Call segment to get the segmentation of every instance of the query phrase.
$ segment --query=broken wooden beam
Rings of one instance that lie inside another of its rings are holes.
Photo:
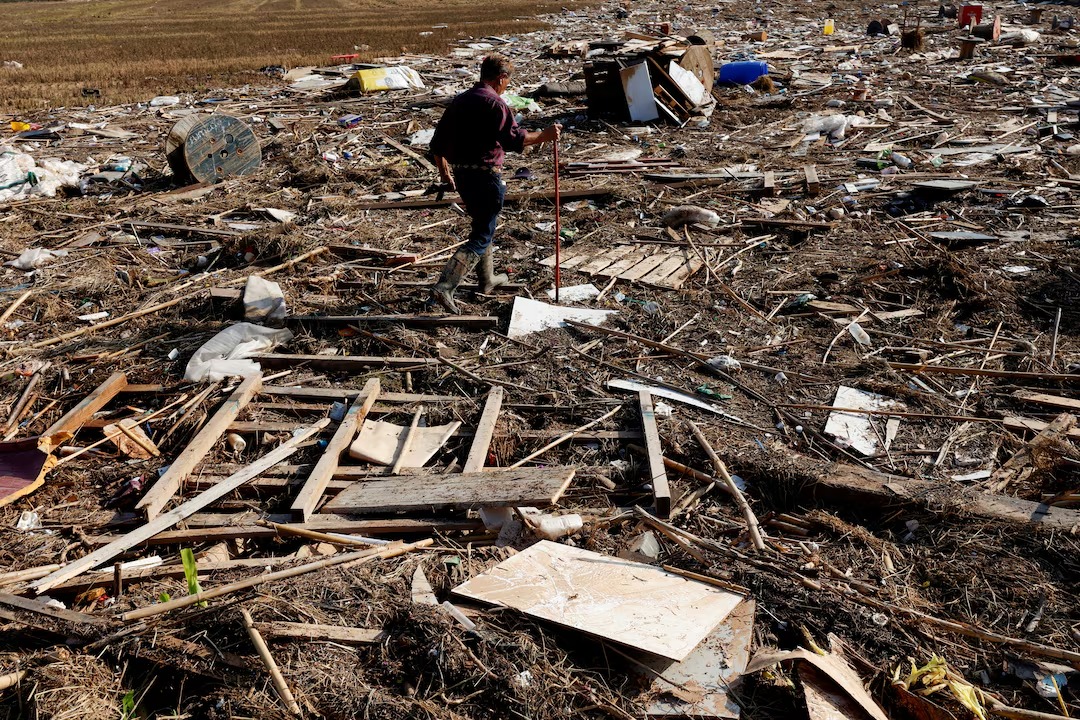
[[[155,535],[175,525],[199,510],[215,502],[272,466],[292,455],[304,441],[318,432],[329,421],[324,419],[311,426],[304,428],[287,441],[219,484],[107,545],[32,583],[31,588],[40,594],[64,581],[75,577],[150,539]]]
[[[493,316],[451,315],[429,315],[400,314],[396,315],[368,315],[334,316],[300,315],[287,318],[287,322],[300,324],[309,323],[333,325],[352,325],[395,324],[413,328],[458,327],[478,330],[495,328],[498,324],[498,318]]]
[[[301,366],[317,370],[348,371],[360,372],[372,367],[391,368],[417,368],[440,365],[437,359],[428,357],[355,356],[349,355],[301,355],[267,353],[254,355],[250,358],[259,363],[263,367],[273,369]]]
[[[55,448],[72,437],[80,427],[124,389],[127,384],[127,377],[125,373],[119,372],[113,374],[63,416],[42,432],[38,441],[38,448],[48,454]]]
[[[992,521],[1037,530],[1074,532],[1080,527],[1080,512],[1011,497],[987,494],[952,484],[944,486],[937,482],[890,475],[843,463],[822,466],[808,459],[791,455],[806,479],[804,494],[808,499],[839,503],[846,507],[863,509],[902,506],[919,506]]]
[[[804,166],[803,170],[805,179],[806,190],[809,195],[814,196],[820,192],[820,184],[816,167],[814,164]]]
[[[154,520],[164,507],[174,496],[184,481],[210,452],[240,412],[260,390],[262,385],[262,374],[256,374],[247,378],[235,389],[168,468],[137,503],[136,508],[144,513],[148,520]]]
[[[325,451],[316,464],[291,506],[292,513],[298,520],[306,521],[315,510],[342,457],[359,431],[378,396],[381,389],[380,379],[376,378],[369,379],[363,389],[347,410],[346,414],[329,442]]]
[[[1023,483],[1041,469],[1049,469],[1046,456],[1055,456],[1060,463],[1060,450],[1055,453],[1055,447],[1067,441],[1067,434],[1076,424],[1077,416],[1063,412],[1040,431],[1037,436],[1028,443],[993,472],[987,484],[991,493],[999,493],[1012,483]]]
[[[889,366],[893,369],[911,372],[915,374],[948,374],[964,376],[994,377],[1006,379],[1021,380],[1041,380],[1061,382],[1071,382],[1080,381],[1080,374],[1051,373],[999,370],[971,367],[958,367],[892,362],[888,362]]]
[[[647,482],[653,487],[654,502],[657,516],[666,519],[670,516],[672,498],[665,467],[663,460],[663,453],[655,417],[655,413],[651,394],[647,391],[642,390],[638,392],[638,403],[645,444],[647,463]]]
[[[315,388],[276,386],[263,386],[261,393],[270,396],[280,396],[313,400],[338,401],[349,401],[362,394],[363,390],[359,388],[344,388],[340,387],[324,388]],[[401,403],[406,404],[418,402],[429,403],[457,402],[467,399],[461,396],[420,394],[410,393],[386,392],[380,394],[380,401],[387,403]]]
[[[548,506],[556,504],[569,485],[576,471],[573,467],[554,466],[544,468],[492,469],[486,472],[439,475],[402,476],[364,480],[344,490],[322,508],[323,512],[357,515],[401,511],[418,511],[473,510],[483,507]]]

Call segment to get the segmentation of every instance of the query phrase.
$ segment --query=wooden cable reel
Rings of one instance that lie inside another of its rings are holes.
[[[261,147],[252,130],[239,119],[223,114],[194,114],[183,118],[173,126],[166,139],[166,157],[175,176],[188,182],[217,183],[229,176],[249,174],[261,164]]]

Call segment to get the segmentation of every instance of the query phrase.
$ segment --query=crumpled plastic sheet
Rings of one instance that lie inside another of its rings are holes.
[[[0,202],[32,196],[54,197],[61,187],[78,187],[80,176],[87,171],[87,167],[79,163],[52,158],[45,158],[38,160],[7,145],[0,145]]]
[[[185,380],[191,382],[213,382],[234,376],[247,377],[262,371],[260,365],[255,361],[248,359],[252,355],[268,351],[278,344],[285,343],[292,339],[293,335],[288,329],[274,329],[244,322],[226,328],[202,345],[189,360],[185,373]]]

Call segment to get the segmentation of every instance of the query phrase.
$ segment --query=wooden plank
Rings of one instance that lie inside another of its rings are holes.
[[[126,373],[118,372],[113,374],[75,406],[43,432],[39,438],[38,447],[47,454],[54,448],[68,439],[96,412],[102,408],[127,386]]]
[[[464,519],[459,520],[414,518],[410,519],[395,518],[375,520],[359,520],[334,516],[325,521],[318,515],[314,515],[309,523],[291,523],[292,527],[320,532],[331,532],[372,536],[385,535],[393,536],[456,532],[468,532],[482,530],[484,526],[481,521]],[[149,546],[203,543],[211,544],[232,539],[263,539],[277,536],[277,531],[270,527],[259,525],[229,525],[213,527],[200,526],[184,530],[164,531],[142,542]],[[96,544],[107,544],[117,540],[116,536],[101,536],[90,540]],[[289,522],[291,515],[271,515],[267,520],[273,521],[277,519],[285,523]]]
[[[413,328],[458,327],[473,329],[492,329],[498,325],[498,318],[493,316],[449,315],[428,315],[398,314],[394,315],[325,316],[307,315],[289,316],[286,321],[292,323],[313,323],[333,325],[348,325],[395,324]]]
[[[381,389],[380,379],[371,377],[366,383],[360,395],[354,400],[323,453],[308,477],[304,485],[291,506],[291,511],[296,519],[306,521],[314,511],[340,462],[341,457],[346,451],[362,426]]]
[[[815,164],[803,166],[803,171],[805,178],[806,189],[808,194],[812,196],[817,195],[820,191],[820,184]]]
[[[268,432],[272,433],[281,432],[288,432],[295,428],[298,421],[285,420],[281,421],[235,421],[228,426],[227,432],[239,434],[252,434],[262,432]],[[337,428],[338,424],[331,422],[330,426],[322,431],[324,434]]]
[[[697,272],[704,264],[700,258],[691,256],[690,260],[666,278],[664,282],[667,287],[677,290],[681,288],[685,282]]]
[[[255,479],[238,491],[250,490],[250,494],[255,494],[259,495],[280,493],[288,489],[302,487],[306,477],[299,475],[287,476],[263,477]],[[201,491],[209,488],[225,480],[228,476],[220,475],[205,475],[190,478],[186,481],[185,487],[193,491]],[[324,489],[324,494],[335,494],[346,488],[355,480],[354,476],[339,480],[339,468],[335,472],[334,478],[329,481]]]
[[[322,507],[321,511],[345,514],[364,514],[416,510],[433,511],[478,509],[482,507],[547,506],[555,504],[565,491],[576,472],[574,467],[553,466],[546,468],[521,468],[510,470],[444,475],[403,476],[359,481]]]
[[[1013,416],[1008,416],[1003,419],[1003,426],[1007,429],[1019,432],[1029,431],[1038,433],[1044,430],[1048,427],[1049,423],[1044,421],[1030,418]],[[1080,428],[1073,427],[1067,431],[1067,438],[1074,440],[1080,440]]]
[[[323,370],[362,371],[370,367],[409,368],[439,365],[439,361],[435,358],[423,357],[354,356],[350,355],[301,355],[266,353],[253,355],[252,359],[265,368],[289,368],[302,365],[308,368]]]
[[[669,253],[662,251],[650,256],[649,256],[631,268],[621,273],[619,277],[625,280],[635,280],[646,275],[665,261],[669,257]]]
[[[387,136],[383,136],[384,142],[405,155],[419,163],[427,171],[433,173],[438,173],[437,169],[432,163],[422,156],[406,146]]]
[[[1061,396],[1020,390],[1014,393],[1014,397],[1026,402],[1074,412],[1080,412],[1080,400]]]
[[[607,249],[588,263],[579,268],[579,272],[591,275],[599,272],[613,264],[621,258],[634,250],[634,246],[629,245],[625,245],[611,249]]]
[[[652,485],[657,516],[665,519],[670,517],[671,503],[671,494],[663,458],[662,448],[656,423],[653,403],[651,394],[647,391],[639,391],[638,395],[639,407],[647,454],[648,468],[647,482]]]
[[[603,254],[604,251],[592,248],[588,249],[584,249],[568,257],[560,259],[560,268],[565,269],[573,269],[580,265],[589,261],[596,256],[597,251]],[[553,255],[539,262],[544,266],[554,267],[555,261],[555,256]]]
[[[129,227],[185,233],[190,233],[222,237],[239,237],[245,233],[239,231],[208,227],[197,227],[185,225],[128,220],[124,220],[108,224],[106,227]]]
[[[240,559],[216,562],[198,562],[199,579],[209,579],[212,573],[240,568],[264,568],[295,561],[295,558],[283,557]],[[144,581],[185,577],[185,570],[183,564],[171,564],[148,568],[134,568],[123,571],[123,580],[125,587]],[[114,582],[114,573],[110,570],[106,572],[89,573],[77,578],[61,583],[50,590],[51,594],[62,592],[71,593],[81,593],[96,587],[112,587]]]
[[[650,256],[650,251],[646,249],[636,248],[634,251],[596,274],[602,277],[618,277],[623,272],[635,266]]]
[[[775,172],[770,170],[764,172],[762,191],[763,195],[772,197],[778,195],[778,190],[776,184]]]
[[[977,518],[1035,530],[1074,532],[1080,525],[1080,512],[1006,496],[988,494],[952,483],[946,488],[936,481],[913,479],[881,473],[856,466],[838,463],[822,467],[818,463],[792,455],[798,465],[804,468],[808,481],[803,487],[808,499],[822,500],[847,507],[876,508],[893,508],[906,506],[923,507],[938,513]]]
[[[665,279],[689,261],[689,253],[685,250],[676,250],[667,259],[648,274],[639,279],[640,283],[662,287],[666,287]]]
[[[44,616],[54,620],[78,624],[100,625],[107,621],[103,618],[69,610],[51,607],[41,600],[27,598],[5,593],[0,593],[0,604],[22,611]]]
[[[136,505],[136,509],[142,511],[149,521],[155,519],[164,507],[173,497],[184,481],[213,448],[246,404],[252,399],[262,386],[262,374],[257,374],[245,379],[230,395],[176,459]]]
[[[358,388],[315,388],[276,386],[264,386],[260,392],[266,395],[331,401],[351,400],[362,394],[363,390]],[[380,402],[406,404],[419,402],[428,403],[455,402],[470,399],[462,396],[435,395],[390,392],[380,394]]]
[[[299,623],[277,621],[255,623],[256,628],[269,639],[295,639],[309,641],[326,641],[350,645],[364,645],[378,643],[384,633],[380,629]]]
[[[502,387],[495,386],[490,389],[469,453],[463,468],[463,473],[477,473],[482,471],[487,458],[491,440],[493,436],[504,397],[504,391]]]
[[[32,583],[31,587],[39,594],[64,581],[75,577],[104,563],[175,525],[199,510],[215,502],[269,468],[293,454],[305,440],[318,432],[328,421],[324,420],[304,429],[284,443],[221,483],[109,544]]]

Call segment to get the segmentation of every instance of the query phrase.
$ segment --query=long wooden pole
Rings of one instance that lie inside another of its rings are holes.
[[[702,432],[693,421],[687,421],[696,439],[708,456],[716,472],[723,481],[742,512],[754,548],[759,551],[765,550],[766,546],[762,537],[756,516],[745,497],[732,478],[726,467]]]
[[[291,578],[328,567],[349,563],[365,563],[378,559],[396,557],[416,549],[427,547],[433,544],[433,539],[425,539],[414,543],[383,549],[365,550],[328,558],[311,563],[275,572],[263,574],[183,597],[130,611],[121,615],[121,620],[128,622],[158,615],[256,586],[268,582]]]
[[[302,715],[301,709],[296,701],[264,639],[254,624],[251,616],[246,609],[240,608],[244,626],[263,663],[271,677],[272,682],[279,697],[292,713],[296,715]]]
[[[557,138],[553,143],[554,177],[555,228],[555,264],[554,269],[555,301],[557,305],[560,301],[561,271],[560,267],[561,253],[561,207],[559,155],[559,144]]]

